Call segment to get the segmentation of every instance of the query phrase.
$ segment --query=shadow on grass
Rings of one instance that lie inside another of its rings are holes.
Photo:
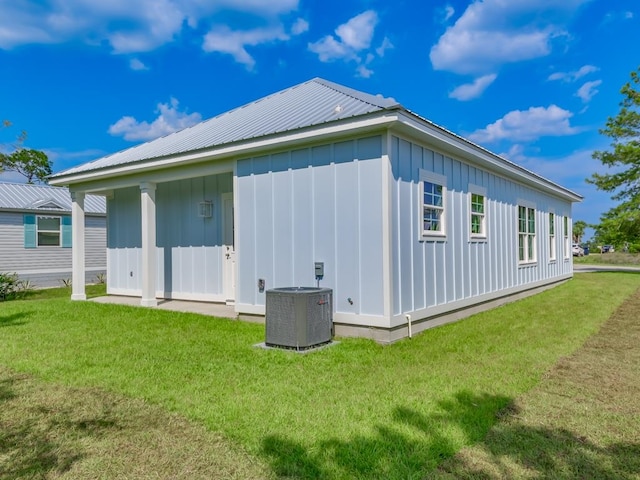
[[[28,312],[17,312],[17,313],[6,315],[0,315],[0,327],[12,326],[16,326],[25,324],[26,322],[19,320],[28,316]]]
[[[451,426],[464,433],[466,441],[472,444],[482,442],[491,427],[501,416],[518,415],[515,407],[504,397],[461,392],[450,401],[439,403],[443,413],[427,416],[408,408],[398,407],[392,413],[393,424],[377,427],[377,433],[369,437],[357,436],[347,440],[330,439],[308,449],[298,443],[279,436],[268,436],[263,441],[263,454],[269,461],[274,474],[279,478],[327,479],[332,478],[377,479],[448,478],[488,479],[507,478],[598,478],[625,479],[640,474],[640,444],[619,443],[608,447],[597,446],[579,435],[565,429],[533,428],[513,421],[499,424],[498,433],[500,441],[488,443],[487,452],[483,460],[456,455],[457,449],[447,432]],[[404,427],[408,427],[415,435],[409,435]]]
[[[262,452],[269,462],[274,473],[281,478],[323,479],[328,478],[377,478],[394,479],[421,478],[446,458],[452,457],[458,451],[449,433],[452,428],[463,433],[468,442],[476,442],[483,438],[494,423],[498,412],[509,404],[510,400],[506,397],[489,395],[475,395],[468,392],[460,392],[451,400],[438,404],[442,413],[426,416],[409,408],[397,407],[392,413],[390,425],[377,425],[377,432],[370,436],[355,436],[348,440],[332,439],[321,442],[310,451],[305,446],[280,436],[269,436],[264,438]]]
[[[69,433],[72,437],[98,435],[106,429],[115,427],[115,422],[105,417],[86,419],[80,421],[70,420],[71,412],[52,410],[39,403],[34,403],[15,389],[17,384],[27,378],[18,374],[1,375],[5,372],[0,371],[0,398],[0,459],[0,478],[54,478],[71,469],[74,464],[85,457],[80,448],[69,440]]]
[[[624,443],[617,443],[604,447],[596,445],[582,436],[563,428],[558,429],[526,426],[516,422],[497,429],[490,437],[489,441],[480,445],[482,454],[466,455],[459,455],[445,462],[428,478],[475,479],[516,478],[522,477],[533,478],[578,479],[588,478],[599,479],[624,479],[637,478],[640,474],[640,444]]]

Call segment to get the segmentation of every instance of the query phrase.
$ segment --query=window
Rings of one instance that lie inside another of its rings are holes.
[[[420,171],[421,191],[421,216],[420,220],[422,236],[443,236],[445,233],[445,195],[446,191],[445,182],[445,177],[430,172]]]
[[[555,226],[555,213],[549,213],[549,256],[551,261],[556,260],[556,247]]]
[[[72,247],[71,217],[67,216],[50,216],[46,215],[24,214],[24,248],[51,247],[61,247],[68,248]]]
[[[468,186],[470,197],[470,235],[473,240],[483,239],[486,238],[486,188],[470,184]]]
[[[569,226],[568,217],[564,216],[566,217],[563,217],[563,226],[564,248],[564,257],[565,259],[570,257],[570,245],[571,247],[569,240]]]
[[[37,246],[60,246],[60,217],[47,217],[37,216]]]
[[[518,242],[519,262],[524,263],[536,262],[535,249],[535,236],[536,230],[535,213],[535,209],[523,206],[518,206]]]

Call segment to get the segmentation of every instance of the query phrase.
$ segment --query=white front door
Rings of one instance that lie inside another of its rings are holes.
[[[231,304],[235,303],[235,258],[234,235],[234,218],[233,197],[233,193],[224,193],[222,196],[222,241],[223,269],[223,287],[226,303]]]

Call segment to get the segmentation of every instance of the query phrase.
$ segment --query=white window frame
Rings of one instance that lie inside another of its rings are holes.
[[[49,247],[62,247],[62,218],[58,216],[46,215],[36,215],[36,248]],[[58,219],[58,229],[56,230],[40,229],[40,219]],[[53,234],[58,234],[58,244],[48,244],[40,243],[40,233]]]
[[[424,170],[419,170],[419,205],[418,212],[419,238],[422,240],[443,240],[446,236],[446,223],[447,201],[447,177],[436,173]],[[441,187],[441,205],[425,203],[425,182]],[[430,210],[439,212],[438,222],[440,227],[438,230],[424,230],[425,210]]]
[[[565,216],[563,218],[563,227],[564,259],[566,260],[571,258],[571,241],[570,243],[571,236],[569,232],[571,226],[569,221],[569,217]]]
[[[487,188],[476,185],[470,184],[468,186],[468,195],[469,201],[468,205],[469,209],[469,233],[471,241],[482,241],[487,239]],[[483,209],[482,213],[473,211],[473,196],[476,195],[482,196],[483,202]],[[480,217],[480,227],[481,231],[477,233],[473,232],[473,217]]]
[[[534,204],[524,201],[518,201],[516,214],[517,216],[517,247],[518,261],[519,265],[525,265],[537,263],[537,244],[536,239],[538,227],[537,224],[537,212]],[[524,230],[522,224],[520,213],[523,208],[525,213],[524,224]],[[531,224],[533,218],[533,229]]]
[[[548,213],[549,225],[548,224],[549,232],[549,260],[553,262],[557,260],[556,232],[556,217],[555,212],[551,211]]]

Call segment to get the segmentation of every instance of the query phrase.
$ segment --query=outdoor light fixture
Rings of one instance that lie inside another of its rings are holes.
[[[198,204],[198,216],[202,218],[210,218],[212,217],[213,205],[212,201],[203,201]]]

